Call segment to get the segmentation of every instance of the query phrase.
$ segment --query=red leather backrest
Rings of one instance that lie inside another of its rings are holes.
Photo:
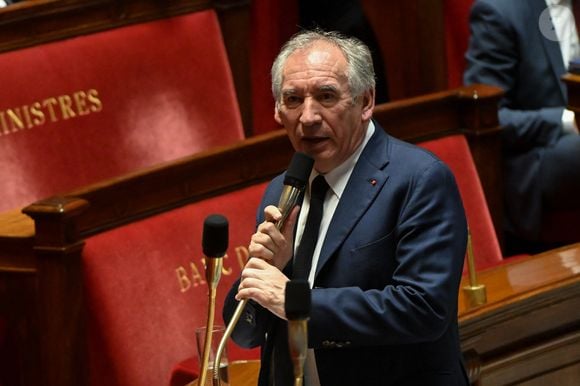
[[[503,260],[499,245],[477,171],[465,137],[460,134],[419,143],[418,145],[431,151],[449,166],[455,176],[466,213],[468,223],[471,233],[476,266],[478,270],[497,264]]]
[[[209,10],[182,16],[144,23],[0,54],[0,173],[2,188],[1,210],[22,206],[34,201],[145,167],[182,157],[206,148],[231,143],[243,138],[243,130],[231,74],[215,11]]]
[[[265,188],[264,183],[193,204],[87,238],[83,259],[87,296],[89,305],[90,373],[91,385],[124,386],[143,386],[168,384],[173,367],[182,360],[196,355],[194,330],[206,324],[208,291],[202,259],[201,240],[204,220],[208,214],[221,213],[229,219],[229,240],[228,256],[224,261],[224,270],[217,290],[216,323],[222,324],[221,311],[225,294],[239,275],[247,257],[247,246],[255,227],[256,209]],[[244,350],[234,345],[228,345],[228,359],[258,359],[258,350]]]

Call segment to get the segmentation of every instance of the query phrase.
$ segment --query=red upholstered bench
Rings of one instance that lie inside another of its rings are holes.
[[[480,181],[467,141],[463,135],[453,135],[418,143],[418,145],[431,151],[450,167],[456,179],[466,213],[468,224],[471,234],[476,266],[478,271],[499,263],[503,260],[502,253],[495,232],[490,214]]]
[[[83,255],[84,275],[89,313],[89,360],[90,384],[113,386],[161,385],[168,384],[174,365],[189,357],[196,357],[195,329],[206,324],[208,291],[202,259],[201,240],[204,219],[208,214],[221,213],[229,219],[230,238],[228,252],[218,289],[216,309],[216,324],[222,324],[221,311],[225,294],[238,276],[247,258],[247,245],[254,230],[256,209],[265,187],[264,183],[202,201],[87,238]],[[259,351],[247,350],[231,345],[228,349],[228,360],[259,359]],[[198,369],[192,367],[190,378],[194,377]]]
[[[0,178],[3,187],[0,211],[23,206],[40,199],[153,165],[176,159],[213,146],[227,144],[244,138],[241,119],[229,66],[216,14],[212,9],[180,16],[129,26],[0,54]]]

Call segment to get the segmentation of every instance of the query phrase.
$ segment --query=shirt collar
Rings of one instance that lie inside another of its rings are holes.
[[[546,0],[546,4],[549,8],[551,6],[555,6],[559,5],[564,6],[571,5],[571,0]]]

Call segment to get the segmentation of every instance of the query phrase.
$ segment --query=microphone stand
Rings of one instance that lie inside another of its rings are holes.
[[[288,343],[291,359],[293,363],[294,382],[294,386],[302,386],[304,378],[304,366],[308,351],[308,322],[311,306],[311,291],[310,286],[307,280],[291,280],[286,283],[285,294],[285,311],[288,322]]]
[[[304,189],[313,166],[314,160],[303,153],[295,153],[288,168],[284,182],[284,187],[278,205],[283,217],[277,222],[276,227],[280,230],[295,204],[296,205],[301,194]],[[221,358],[225,349],[226,343],[238,322],[249,299],[244,299],[239,302],[219,344],[215,359],[216,363],[220,363]],[[219,375],[219,368],[214,366],[213,373],[213,386],[221,386]]]
[[[203,237],[202,241],[204,254],[206,257],[206,271],[205,273],[209,291],[208,308],[204,344],[200,367],[200,377],[198,385],[204,386],[207,378],[207,370],[209,363],[215,314],[215,307],[217,288],[220,279],[223,266],[223,258],[226,253],[228,242],[228,221],[224,216],[218,215],[209,215],[204,222]],[[219,362],[214,361],[214,368],[219,368]]]
[[[248,302],[248,299],[242,299],[238,304],[226,329],[218,347],[216,354],[215,362],[220,363],[221,358],[225,349],[227,341],[231,335],[241,316]],[[214,366],[213,373],[213,386],[222,386],[219,378],[219,368]],[[282,219],[286,220],[287,214],[275,225],[279,230],[283,224]],[[298,191],[297,196],[300,195]]]
[[[203,353],[201,365],[200,378],[198,385],[205,386],[207,375],[207,369],[209,365],[209,357],[211,349],[212,337],[212,332],[214,324],[216,295],[217,291],[217,286],[220,278],[223,265],[223,258],[206,258],[207,265],[206,272],[206,279],[208,283],[209,290],[208,309],[205,334]],[[217,357],[214,360],[214,369],[219,369],[220,362]]]
[[[294,380],[294,386],[303,386],[304,370],[304,366],[306,359],[308,343],[307,340],[307,319],[303,319],[301,320],[289,320],[288,325],[289,346],[291,357],[293,362]]]

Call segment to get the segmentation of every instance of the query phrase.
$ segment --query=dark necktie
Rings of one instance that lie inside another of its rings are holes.
[[[323,205],[326,193],[329,187],[324,177],[321,174],[312,181],[310,196],[310,206],[305,227],[300,244],[297,250],[294,262],[293,271],[293,278],[307,280],[311,269],[312,257],[317,243],[323,211]]]

